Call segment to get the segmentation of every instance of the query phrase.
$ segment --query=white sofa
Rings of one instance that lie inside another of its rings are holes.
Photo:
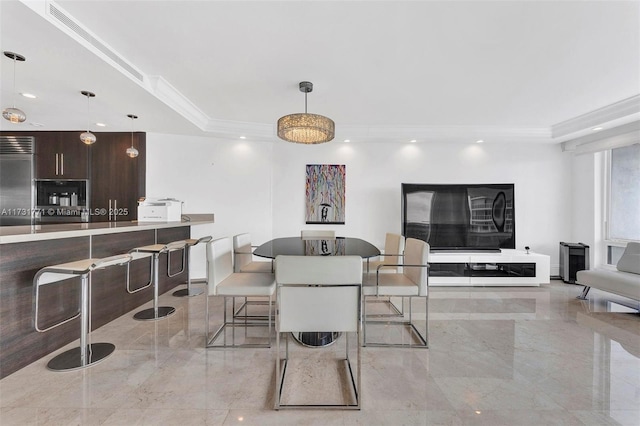
[[[578,298],[585,299],[591,287],[640,301],[640,243],[630,242],[627,246],[617,265],[616,270],[610,270],[597,268],[592,270],[578,271],[577,276],[576,283],[585,286],[582,293]]]

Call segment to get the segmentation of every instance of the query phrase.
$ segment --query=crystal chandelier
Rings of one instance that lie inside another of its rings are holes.
[[[317,144],[331,141],[335,135],[335,125],[334,121],[327,117],[320,115],[307,113],[307,94],[313,90],[313,84],[307,81],[299,82],[299,90],[305,94],[305,112],[286,115],[280,118],[277,123],[277,136],[286,141],[304,144]]]
[[[131,120],[132,125],[131,129],[131,147],[127,148],[126,153],[129,157],[134,158],[138,156],[139,155],[139,151],[133,146],[134,136],[134,120],[138,118],[138,116],[132,114],[128,114],[127,117],[129,117]]]
[[[13,60],[14,65],[13,80],[13,106],[3,109],[2,114],[3,118],[4,118],[12,123],[23,123],[26,119],[26,114],[21,110],[15,107],[15,98],[16,94],[15,87],[15,76],[16,74],[15,69],[16,61],[24,62],[27,59],[23,56],[14,52],[4,51],[4,55],[9,58]]]
[[[95,143],[97,139],[95,135],[89,131],[89,102],[90,98],[95,97],[94,93],[87,91],[81,91],[81,94],[87,97],[87,131],[80,134],[80,139],[84,144],[89,145]]]

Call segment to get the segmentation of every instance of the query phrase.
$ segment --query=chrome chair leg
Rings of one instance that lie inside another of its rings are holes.
[[[365,320],[363,335],[364,337],[363,346],[378,347],[396,347],[419,348],[428,348],[428,296],[415,296],[417,297],[425,297],[425,323],[426,331],[424,336],[416,326],[413,321],[412,296],[408,296],[409,301],[408,318],[400,321],[384,320],[371,320],[367,321],[365,316],[364,322]],[[411,339],[415,338],[419,343],[415,344],[411,341],[408,343],[398,343],[400,344],[391,343],[371,342],[367,340],[367,324],[379,324],[398,325],[407,328]],[[363,314],[366,307],[366,302],[363,302]],[[404,297],[402,297],[404,307]]]
[[[223,322],[210,338],[209,335],[209,310],[207,302],[206,315],[207,320],[206,327],[206,348],[238,348],[242,347],[257,348],[270,348],[271,346],[272,310],[272,298],[269,296],[269,318],[267,322],[267,334],[266,343],[246,343],[236,344],[236,327],[243,327],[245,330],[245,340],[248,336],[247,332],[249,327],[265,327],[264,323],[249,322],[245,320],[241,323],[236,321],[236,316],[232,314],[235,310],[235,297],[226,295],[223,299]],[[226,331],[227,327],[231,328],[231,343],[227,344],[227,335]],[[227,315],[227,309],[228,299],[231,299],[231,316]],[[222,344],[214,344],[220,338],[222,335]]]

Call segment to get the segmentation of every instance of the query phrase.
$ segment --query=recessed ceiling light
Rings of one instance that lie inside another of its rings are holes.
[[[29,93],[21,93],[22,96],[27,98],[34,99],[36,98],[36,95]]]
[[[104,123],[96,122],[95,125],[101,127],[106,127],[106,124]]]
[[[477,140],[476,143],[484,143],[484,140],[480,139],[481,140]]]
[[[245,138],[246,140],[246,136],[240,136],[239,138],[244,140]]]
[[[592,131],[598,131],[603,130],[603,127],[596,127],[592,128]]]
[[[415,143],[418,141],[415,139],[410,140],[411,143]]]
[[[349,139],[345,139],[344,142],[347,143],[351,142],[351,140]]]

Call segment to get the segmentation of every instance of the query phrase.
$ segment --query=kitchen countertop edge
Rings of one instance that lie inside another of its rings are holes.
[[[210,224],[214,223],[214,214],[182,214],[182,221],[166,222],[140,222],[136,221],[116,222],[74,223],[21,226],[0,226],[0,244],[4,244],[47,240],[68,238],[148,230]]]

